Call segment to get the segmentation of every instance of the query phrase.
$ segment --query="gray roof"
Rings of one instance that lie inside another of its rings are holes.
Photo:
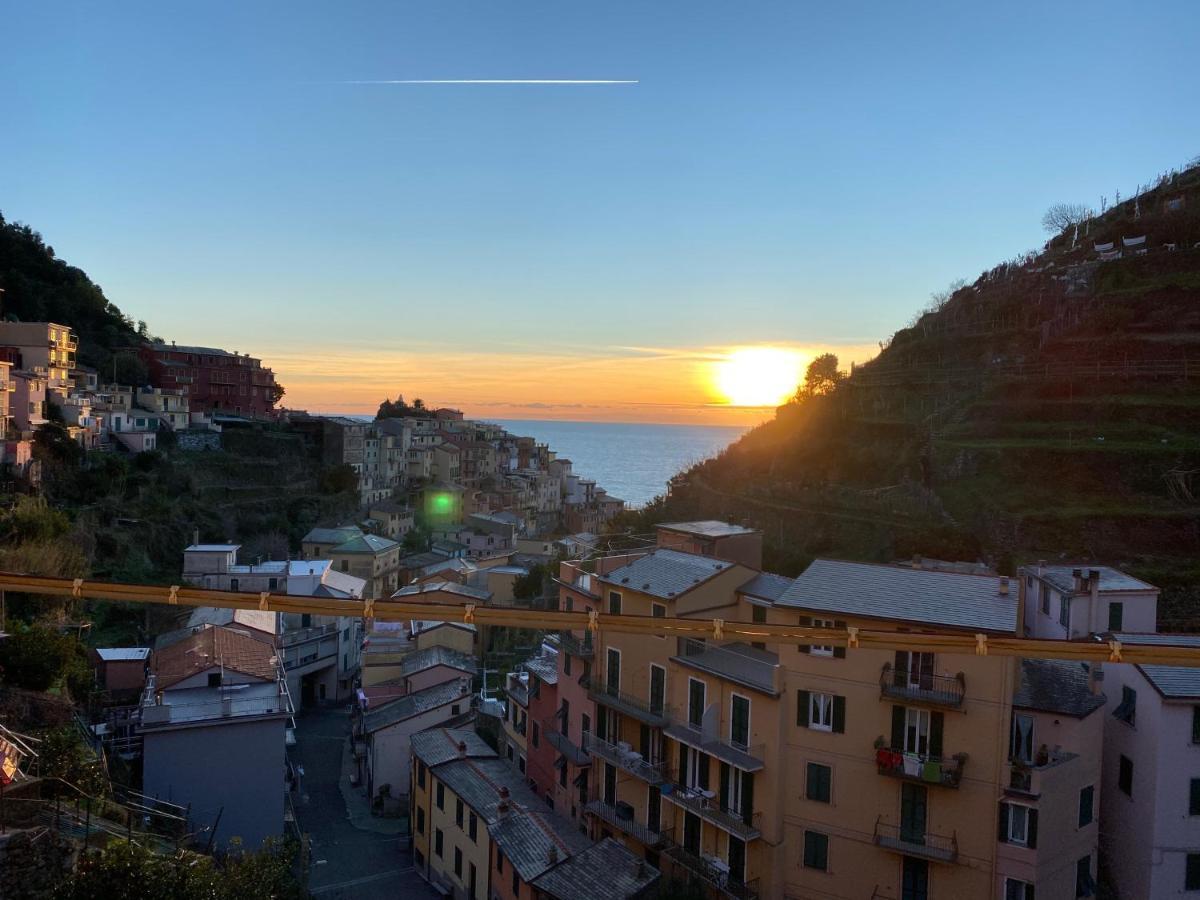
[[[1200,634],[1188,633],[1189,634],[1160,633],[1116,633],[1111,636],[1123,644],[1163,646],[1200,647]]]
[[[673,598],[690,590],[731,567],[732,563],[698,555],[666,549],[657,549],[631,563],[599,577],[600,582],[617,587],[624,587],[665,599]]]
[[[479,758],[494,758],[498,754],[472,729],[439,727],[413,734],[410,739],[413,754],[428,766],[434,766],[460,758],[458,747],[460,742],[466,745],[465,756]]]
[[[435,776],[457,795],[489,825],[499,820],[500,787],[506,787],[509,792],[511,814],[514,802],[518,808],[544,808],[544,802],[527,787],[525,778],[505,761],[497,758],[481,758],[477,759],[456,759],[438,766],[434,771]]]
[[[1200,698],[1200,668],[1151,664],[1139,664],[1138,668],[1165,699],[1191,700]],[[1120,633],[1112,636],[1123,644],[1140,644],[1161,646],[1174,645],[1189,647],[1200,647],[1200,635],[1192,634],[1144,634]]]
[[[533,886],[558,900],[624,900],[638,896],[659,878],[659,872],[647,864],[614,838],[608,838],[573,856],[539,877]]]
[[[366,553],[375,554],[392,550],[401,546],[398,542],[372,534],[359,534],[333,548],[334,553]]]
[[[455,679],[409,694],[370,710],[364,717],[363,722],[364,731],[370,733],[389,727],[419,714],[470,696],[470,685]]]
[[[792,578],[764,572],[759,574],[738,588],[739,593],[752,597],[769,601],[773,603],[779,600],[787,589],[794,582]]]
[[[544,655],[530,658],[522,664],[524,668],[548,684],[557,684],[557,655]]]
[[[758,533],[755,529],[716,520],[699,520],[701,521],[666,523],[659,523],[656,528],[691,534],[697,536],[713,538]]]
[[[407,676],[419,673],[438,666],[447,666],[474,675],[478,669],[473,658],[454,649],[438,645],[409,653],[401,660],[401,674]]]
[[[1078,569],[1085,575],[1094,570],[1100,572],[1100,584],[1099,588],[1100,592],[1119,591],[1158,591],[1155,587],[1112,567],[1086,564],[1045,566],[1039,577],[1036,566],[1026,567],[1024,571],[1042,579],[1061,592],[1070,593],[1074,591],[1074,579],[1073,572]]]
[[[504,855],[517,871],[523,881],[529,882],[574,854],[588,849],[592,842],[567,820],[548,811],[523,810],[519,812],[512,811],[489,826],[489,833]],[[555,858],[551,862],[552,851]]]
[[[1088,681],[1088,664],[1076,661],[1033,659],[1020,659],[1019,686],[1013,698],[1013,706],[1061,715],[1083,718],[1105,705],[1104,695],[1092,693]]]
[[[933,624],[967,629],[1011,633],[1015,631],[1018,599],[1016,589],[1007,595],[999,594],[999,578],[930,571],[893,566],[817,559],[795,580],[778,601],[779,605],[829,613]]]
[[[362,535],[362,530],[356,526],[342,526],[334,528],[315,528],[306,534],[302,540],[306,543],[340,544],[355,536]]]
[[[675,661],[705,671],[772,695],[778,694],[774,673],[778,667],[778,656],[774,653],[752,647],[743,643],[712,645],[694,640],[684,640],[682,647],[682,653],[671,658]]]
[[[492,595],[489,591],[449,581],[435,581],[408,585],[391,594],[392,598],[404,598],[439,592],[452,594],[483,603],[490,599]]]

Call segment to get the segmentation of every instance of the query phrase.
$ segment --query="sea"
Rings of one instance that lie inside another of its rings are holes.
[[[513,434],[531,436],[550,447],[558,457],[571,459],[574,473],[594,480],[611,495],[624,500],[628,506],[640,507],[665,491],[667,482],[672,476],[696,463],[713,456],[735,441],[748,429],[740,426],[716,426],[535,420],[498,420],[499,424]]]

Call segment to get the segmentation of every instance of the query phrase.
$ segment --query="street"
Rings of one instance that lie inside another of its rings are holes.
[[[410,852],[398,849],[402,820],[371,817],[363,789],[349,787],[349,721],[344,705],[307,710],[297,716],[297,742],[288,755],[294,764],[303,767],[300,789],[293,799],[301,832],[309,835],[311,842],[310,893],[323,900],[377,900],[401,898],[435,899],[436,895],[414,871]]]

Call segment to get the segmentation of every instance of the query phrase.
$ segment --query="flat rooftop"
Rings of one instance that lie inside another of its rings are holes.
[[[689,522],[662,523],[655,526],[657,529],[689,534],[700,537],[711,538],[716,538],[759,533],[756,529],[749,528],[731,523],[714,520],[700,520]]]

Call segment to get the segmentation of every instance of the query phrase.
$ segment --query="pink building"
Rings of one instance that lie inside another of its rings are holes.
[[[11,412],[14,425],[17,430],[24,432],[30,432],[46,422],[46,406],[47,380],[45,376],[25,371],[14,371],[12,375],[13,393],[11,404]]]
[[[524,663],[524,668],[529,674],[529,709],[530,725],[527,750],[527,775],[535,792],[541,797],[553,798],[556,787],[561,779],[565,782],[566,768],[556,768],[557,752],[547,737],[547,732],[552,732],[558,728],[557,715],[559,708],[557,692],[558,674],[557,653],[543,650],[541,654]]]

